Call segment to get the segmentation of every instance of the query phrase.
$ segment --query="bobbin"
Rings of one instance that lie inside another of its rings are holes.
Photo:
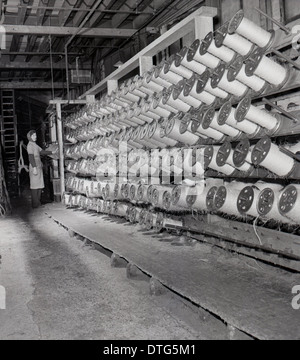
[[[164,94],[163,97],[162,102],[163,104],[167,104],[171,106],[175,109],[174,111],[178,113],[180,111],[185,112],[187,112],[191,109],[191,105],[189,105],[183,101],[177,98],[178,99],[174,99],[174,95],[173,91],[175,87],[175,85],[171,85]]]
[[[190,95],[190,93],[186,91],[186,79],[182,79],[184,80],[179,81],[174,88],[173,91],[172,95],[174,100],[180,99],[181,100],[186,103],[190,106],[194,108],[198,108],[202,103],[202,101]]]
[[[196,76],[195,79],[191,78],[187,82],[190,86],[194,86],[193,80],[197,81],[197,85],[196,90],[197,94],[201,94],[204,91],[216,97],[224,100],[228,100],[232,95],[225,91],[217,87],[215,88],[214,89],[211,85],[211,72],[207,69],[204,73],[199,76]],[[204,103],[209,104],[209,101]]]
[[[239,216],[238,210],[236,205],[237,203],[237,199],[239,192],[239,190],[234,187],[232,189],[231,186],[227,187],[223,185],[222,185],[220,186],[219,186],[216,193],[214,197],[214,207],[216,211],[220,211],[224,213],[235,217]],[[233,196],[233,198],[230,198],[229,195]]]
[[[198,75],[194,74],[191,78],[184,82],[184,86],[183,95],[187,97],[191,96],[204,104],[211,105],[215,103],[216,99],[216,95],[210,93],[206,91],[205,90],[206,85],[208,82],[210,75],[209,71],[205,71],[202,75]],[[201,105],[199,102],[199,106]]]
[[[279,221],[280,223],[293,224],[295,222],[291,220],[281,214],[280,213],[278,207],[279,196],[279,191],[280,185],[275,185],[275,189],[274,190],[274,185],[272,183],[272,187],[263,189],[260,194],[258,200],[257,207],[259,215],[263,217],[268,220]],[[275,190],[277,190],[277,192],[275,195]]]
[[[231,82],[235,80],[237,80],[243,83],[252,89],[252,97],[256,97],[260,95],[264,92],[265,92],[268,86],[269,86],[267,82],[254,74],[250,77],[246,75],[246,67],[244,63],[244,59],[245,60],[243,56],[237,56],[235,60],[234,59],[230,65],[229,65],[227,78],[229,82]]]
[[[240,9],[229,22],[228,33],[231,34],[237,33],[243,36],[265,50],[265,51],[272,46],[275,37],[275,33],[274,29],[269,32],[263,29],[248,19],[245,18],[244,11]]]
[[[232,156],[233,155],[233,151],[231,143],[229,141],[225,141],[219,149],[217,154],[216,161],[217,165],[221,167],[225,165],[226,164],[228,164],[234,167],[235,167]]]
[[[206,66],[194,60],[192,60],[188,61],[187,57],[189,49],[185,46],[180,50],[180,52],[176,54],[175,55],[175,65],[176,67],[183,66],[191,70],[195,73],[198,74],[202,74],[207,69]]]
[[[251,186],[246,186],[245,188],[241,190],[239,196],[238,194],[237,203],[237,208],[240,214],[245,215],[248,213],[254,217],[258,216],[258,211],[256,215],[255,211],[256,209],[256,204],[254,204],[255,200],[255,190],[259,192],[260,191],[253,188],[255,187]],[[253,211],[254,206],[255,208],[254,212],[249,213],[249,212],[251,208]]]
[[[200,40],[196,39],[192,44],[189,49],[187,55],[187,61],[191,61],[194,60],[212,69],[215,69],[220,63],[220,59],[209,53],[207,53],[203,55],[200,54]]]
[[[203,129],[207,130],[210,127],[221,132],[227,136],[231,137],[233,139],[239,139],[241,135],[242,135],[240,131],[226,124],[222,125],[219,125],[217,120],[218,118],[218,114],[215,109],[214,107],[210,107],[204,115],[203,120],[201,125]]]
[[[234,150],[233,155],[233,162],[234,166],[240,170],[245,172],[249,171],[253,169],[253,167],[251,163],[251,156],[250,143],[248,139],[242,139],[237,145]]]
[[[218,28],[215,33],[215,44],[217,48],[218,48],[225,45],[246,58],[248,57],[253,50],[255,46],[255,44],[254,44],[238,34],[234,33],[235,34],[229,34],[228,31],[228,23]]]
[[[246,95],[239,103],[236,109],[235,118],[237,122],[241,122],[245,119],[249,120],[266,129],[268,134],[271,135],[275,133],[279,128],[281,124],[281,118],[276,114],[272,115],[267,112],[260,109],[256,107],[251,104],[251,97]]]
[[[292,173],[295,168],[296,164],[295,160],[282,152],[279,149],[276,145],[272,143],[271,139],[266,136],[261,139],[258,142],[254,147],[252,151],[251,157],[251,161],[254,165],[258,166],[259,165],[266,168],[274,173],[279,176],[288,176]]]
[[[168,88],[172,83],[173,82],[168,81],[160,75],[163,73],[164,64],[165,66],[166,62],[164,61],[162,62],[154,68],[154,71],[152,76],[152,80],[156,83],[164,87],[164,88]]]
[[[292,184],[287,186],[281,194],[279,202],[278,207],[280,214],[286,217],[294,222],[298,224],[300,223],[299,214],[299,198],[300,192],[299,185],[296,185]]]
[[[277,90],[283,87],[287,82],[290,76],[291,68],[285,65],[278,64],[271,59],[266,56],[264,49],[256,48],[249,56],[245,63],[245,71],[246,75],[250,77],[256,75],[267,81],[269,83],[273,85]]]
[[[209,32],[201,42],[201,43],[199,51],[201,55],[205,55],[207,52],[217,57],[226,63],[230,63],[235,59],[236,55],[235,51],[232,50],[225,46],[216,47],[214,39],[214,35],[213,32]]]
[[[189,78],[193,75],[194,72],[182,64],[182,60],[181,56],[177,54],[174,54],[170,56],[168,60],[169,66],[168,71],[170,71],[178,75],[182,78],[188,79]]]
[[[225,63],[220,63],[220,65],[216,68],[211,76],[211,86],[212,88],[216,88],[218,87],[227,92],[237,97],[238,98],[240,98],[246,95],[247,91],[249,90],[247,86],[239,81],[235,80],[231,82],[228,81],[227,77],[228,71],[226,67]]]
[[[218,188],[217,186],[212,186],[207,193],[206,198],[206,203],[207,211],[211,212],[216,210],[215,207],[215,196],[217,192]]]
[[[177,84],[182,78],[182,76],[178,74],[171,70],[173,58],[170,60],[164,62],[164,64],[159,74],[159,76],[166,80],[167,81],[171,84]],[[189,71],[191,70],[186,69]]]

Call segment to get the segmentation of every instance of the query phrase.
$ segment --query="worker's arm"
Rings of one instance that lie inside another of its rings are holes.
[[[52,151],[46,150],[41,150],[40,153],[42,155],[51,155],[54,153]]]
[[[36,175],[37,175],[36,161],[35,160],[34,155],[29,153],[28,156],[29,162],[31,165],[33,169],[33,174]]]

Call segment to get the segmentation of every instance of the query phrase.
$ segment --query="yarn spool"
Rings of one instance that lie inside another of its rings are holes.
[[[172,107],[173,107],[173,112],[176,113],[180,112],[180,111],[184,112],[188,112],[190,110],[191,106],[179,99],[175,100],[172,95],[174,87],[174,85],[170,87],[169,87],[165,93],[164,91],[162,102],[164,105],[166,104]]]
[[[251,153],[254,146],[251,148],[250,143],[248,139],[242,139],[237,145],[233,152],[233,156],[232,157],[234,166],[239,170],[244,172],[248,172],[252,170],[253,168],[252,164],[251,163]]]
[[[159,105],[158,99],[153,96],[152,101],[151,99],[149,110],[154,113],[164,118],[164,117],[168,117],[171,113],[172,112],[163,107]]]
[[[266,48],[271,46],[274,39],[274,35],[275,35],[274,31],[269,32],[260,27],[250,20],[245,18],[244,11],[240,9],[235,15],[229,22],[228,31],[229,34],[233,34],[236,33],[244,37],[252,42],[262,48]]]
[[[167,80],[161,76],[161,72],[162,74],[163,72],[164,63],[158,64],[155,68],[152,79],[153,79],[154,82],[158,84],[164,88],[168,88],[173,82]],[[170,75],[169,73],[168,78]],[[173,80],[175,78],[174,76]],[[178,82],[180,79],[177,81]]]
[[[189,208],[189,207],[186,200],[188,196],[197,195],[199,192],[199,187],[194,186],[194,187],[182,185],[178,185],[173,188],[171,195],[171,203],[172,205],[186,209]]]
[[[149,125],[149,129],[148,134],[149,139],[153,139],[159,142],[160,143],[164,144],[167,146],[175,146],[177,143],[177,141],[164,136],[165,137],[161,137],[160,135],[160,131],[161,129],[159,121],[155,120]]]
[[[170,71],[178,75],[182,78],[188,79],[193,75],[193,71],[181,64],[181,57],[173,54],[169,57],[168,62],[169,66],[169,70],[167,71]]]
[[[174,107],[167,104],[168,103],[163,103],[163,100],[166,95],[166,90],[165,88],[162,92],[155,94],[157,95],[153,97],[153,104],[154,108],[158,107],[162,107],[163,108],[171,113],[175,113],[175,111]]]
[[[163,66],[159,74],[159,76],[171,84],[177,84],[181,79],[182,81],[182,76],[179,75],[171,70],[171,65],[169,61],[165,61]]]
[[[241,190],[237,199],[237,208],[240,214],[243,215],[249,215],[255,218],[259,216],[258,210],[257,209],[257,205],[259,198],[260,192],[264,189],[262,188],[257,188],[256,184],[253,186],[247,186],[243,189]]]
[[[221,167],[227,164],[235,168],[235,165],[233,160],[233,156],[234,150],[233,152],[232,146],[230,142],[226,141],[219,149],[217,155],[216,161],[217,165]]]
[[[221,142],[224,140],[225,136],[222,132],[219,131],[209,127],[205,130],[201,125],[203,121],[203,118],[207,110],[207,108],[202,108],[198,113],[196,118],[193,119],[191,125],[191,132],[200,136],[208,136],[208,137]]]
[[[169,191],[165,191],[163,195],[163,209],[169,212],[178,212],[186,210],[180,206],[176,204],[177,205],[172,204],[172,194],[170,190]]]
[[[277,63],[265,55],[264,54],[264,49],[256,48],[250,55],[248,59],[245,63],[245,71],[247,76],[252,76],[253,74],[265,80],[269,83],[279,88],[285,84],[289,77],[290,72],[288,68],[281,65]]]
[[[179,99],[186,103],[190,106],[196,108],[198,108],[202,103],[202,101],[190,95],[190,93],[186,91],[184,92],[186,81],[187,80],[183,79],[174,87],[172,97],[173,95],[174,100]]]
[[[236,55],[236,53],[228,47],[224,46],[217,47],[215,43],[214,38],[213,32],[209,32],[202,41],[200,46],[200,50],[199,50],[201,55],[205,55],[207,52],[213,55],[226,63],[230,63],[235,59]]]
[[[207,210],[206,201],[207,194],[210,188],[206,186],[200,186],[197,195],[187,195],[186,200],[188,207],[193,209],[201,211],[205,211]]]
[[[214,186],[210,188],[209,189],[206,196],[206,207],[208,212],[212,212],[216,210],[215,207],[214,202],[215,204],[215,197],[218,190],[218,187],[216,186]]]
[[[163,186],[157,186],[153,189],[152,193],[152,197],[151,202],[154,207],[163,208],[163,198],[164,192],[169,190],[170,188],[171,187]]]
[[[191,145],[192,145],[200,139],[195,135],[187,132],[182,134],[180,131],[181,126],[181,122],[179,118],[175,116],[172,116],[174,117],[168,119],[165,130],[165,135],[168,137],[180,142]],[[193,135],[192,137],[190,136]]]
[[[136,198],[138,202],[147,203],[148,201],[147,192],[149,185],[140,184],[137,189],[136,194]]]
[[[208,72],[204,72],[201,76],[197,76],[195,75],[193,76],[188,80],[184,83],[183,95],[187,97],[190,96],[198,100],[199,101],[198,106],[200,106],[202,102],[203,103],[208,105],[212,105],[216,100],[216,96],[204,90],[205,87],[209,79],[209,74]],[[200,83],[199,85],[197,84]]]
[[[241,134],[241,132],[235,128],[226,124],[220,125],[219,126],[218,119],[218,112],[212,107],[208,109],[203,118],[202,124],[202,128],[204,129],[208,129],[210,127],[221,132],[226,135],[229,136],[234,139],[234,138],[238,138]]]
[[[299,218],[300,210],[300,200],[299,202],[300,196],[299,198],[300,190],[300,185],[294,184],[290,185],[288,185],[283,191],[280,197],[279,203],[278,206],[280,214],[297,224],[299,224],[300,220]]]
[[[154,213],[148,211],[146,214],[144,224],[147,230],[150,230],[155,227],[156,223],[157,215],[158,214]]]
[[[237,80],[244,84],[250,88],[254,91],[256,95],[260,94],[265,91],[265,90],[268,85],[266,81],[259,77],[253,74],[252,76],[247,76],[246,71],[246,66],[244,63],[244,57],[240,56],[237,56],[235,60],[231,63],[229,68],[228,71],[228,81],[231,82],[235,80]]]
[[[196,73],[197,74],[202,74],[207,69],[206,66],[205,66],[198,62],[194,60],[192,60],[188,61],[188,53],[189,49],[188,48],[184,46],[178,54],[176,54],[175,59],[175,66],[183,66]]]
[[[205,53],[204,55],[201,55],[200,50],[200,46],[201,44],[199,39],[196,39],[189,48],[187,56],[187,61],[192,61],[192,60],[196,61],[205,66],[211,69],[215,69],[220,63],[220,59],[209,53]]]
[[[245,96],[248,90],[248,87],[244,84],[237,80],[235,80],[231,82],[228,81],[228,69],[227,71],[226,66],[224,63],[220,63],[220,65],[216,68],[211,76],[211,87],[214,88],[218,87],[227,92],[239,98]]]
[[[259,215],[268,220],[272,220],[281,223],[293,224],[294,222],[284,216],[280,214],[278,206],[281,193],[283,189],[282,185],[276,184],[269,184],[269,186],[261,191],[258,202],[257,206]]]
[[[143,76],[138,82],[141,90],[146,92],[148,95],[152,95],[154,92],[158,92],[162,90],[164,87],[164,86],[159,84],[153,80],[154,74],[154,69],[153,67],[152,71],[147,71],[147,72],[143,74]]]
[[[226,175],[229,176],[235,175],[234,174],[236,170],[234,167],[228,164],[223,165],[222,167],[218,166],[217,161],[217,155],[220,148],[220,146],[209,146],[208,145],[206,154],[208,161],[208,168],[209,168],[216,171]]]
[[[240,122],[246,119],[264,128],[273,133],[277,130],[280,125],[280,121],[278,117],[272,115],[267,112],[260,109],[255,106],[251,105],[251,96],[247,96],[241,100],[236,109],[235,115],[236,121]]]
[[[189,131],[188,130],[189,119],[185,120],[185,118],[183,118],[180,123],[179,130],[181,136],[183,136],[181,142],[187,145],[192,145],[190,146],[197,144],[199,140],[199,136]],[[170,131],[169,130],[167,126],[166,132]]]
[[[248,137],[253,137],[259,132],[261,128],[256,124],[250,121],[245,119],[239,122],[237,121],[235,116],[236,112],[236,109],[232,107],[231,102],[229,101],[225,103],[224,103],[220,109],[217,120],[219,125],[221,126],[225,124],[226,124],[248,135],[250,136]]]
[[[214,206],[216,211],[224,213],[231,216],[240,217],[240,214],[237,208],[237,200],[241,190],[245,187],[244,183],[233,181],[225,186],[223,185],[219,187],[215,195],[214,200]]]
[[[224,45],[233,50],[239,54],[245,57],[249,56],[255,45],[244,37],[236,33],[230,34],[228,32],[228,22],[227,24],[222,26],[216,30],[215,37],[215,43],[217,47],[220,47]]]
[[[128,209],[129,206],[126,204],[118,202],[116,202],[114,206],[114,215],[125,218],[127,217]]]
[[[252,152],[251,159],[252,163],[257,166],[258,165],[263,167],[269,170],[275,174],[282,177],[288,176],[294,169],[295,165],[295,160],[291,157],[280,151],[279,147],[271,142],[271,139],[268,137],[263,137],[255,146]]]

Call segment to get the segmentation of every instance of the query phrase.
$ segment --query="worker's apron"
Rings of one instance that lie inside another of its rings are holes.
[[[27,148],[28,154],[30,154],[34,155],[37,171],[37,175],[33,175],[33,168],[30,163],[29,167],[30,185],[30,189],[40,189],[44,188],[43,169],[42,161],[41,160],[40,155],[40,151],[42,151],[42,149],[35,143],[31,141],[27,144]]]

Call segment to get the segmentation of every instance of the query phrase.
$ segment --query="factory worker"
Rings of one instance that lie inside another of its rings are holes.
[[[36,144],[37,136],[36,131],[30,130],[27,135],[28,142],[27,149],[29,160],[29,166],[30,186],[31,192],[32,208],[38,208],[41,204],[41,194],[44,187],[43,166],[40,155],[52,155],[53,153],[52,151],[48,151],[44,150]]]

